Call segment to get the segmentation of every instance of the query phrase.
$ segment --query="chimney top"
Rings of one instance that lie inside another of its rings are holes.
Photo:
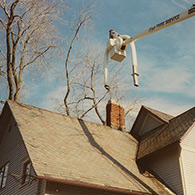
[[[110,99],[107,104],[106,109],[106,124],[112,128],[120,130],[125,130],[125,113],[124,108],[113,99]]]

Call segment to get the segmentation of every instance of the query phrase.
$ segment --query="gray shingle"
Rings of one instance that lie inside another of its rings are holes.
[[[180,140],[185,134],[193,124],[195,121],[195,107],[193,107],[193,108],[169,120],[168,124],[163,125],[155,129],[142,140],[140,142],[138,155],[138,159],[139,159],[154,152],[167,146],[170,145],[175,142]]]

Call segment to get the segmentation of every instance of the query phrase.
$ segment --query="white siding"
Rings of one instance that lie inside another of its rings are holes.
[[[193,126],[190,130],[189,132],[184,138],[181,143],[182,150],[181,155],[181,161],[183,169],[183,175],[185,182],[187,195],[194,195],[195,193],[195,140],[195,127]]]
[[[183,194],[183,190],[182,183],[180,167],[179,160],[179,156],[178,149],[172,149],[165,153],[158,155],[159,156],[153,159],[152,160],[149,165],[152,170],[169,186],[170,186],[173,191],[176,192],[177,195],[181,195]]]
[[[184,176],[186,188],[187,195],[194,195],[195,193],[195,151],[191,151],[186,149],[182,149],[182,159]]]
[[[189,147],[195,149],[195,122],[188,131],[186,135],[184,135],[184,138],[182,140],[182,145],[186,147]]]

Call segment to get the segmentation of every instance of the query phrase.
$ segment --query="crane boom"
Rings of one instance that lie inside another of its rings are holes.
[[[193,4],[192,8],[189,9],[183,12],[168,19],[151,27],[144,31],[128,39],[123,42],[123,45],[126,45],[134,41],[138,40],[155,32],[159,31],[172,25],[180,22],[187,19],[192,17],[195,16],[195,7]]]

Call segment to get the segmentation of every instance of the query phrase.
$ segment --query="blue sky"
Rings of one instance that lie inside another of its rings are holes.
[[[117,65],[124,67],[120,74],[124,78],[127,85],[125,92],[126,96],[132,98],[139,97],[140,103],[173,115],[177,115],[186,110],[194,106],[195,94],[195,46],[194,42],[195,38],[195,19],[194,17],[179,23],[141,39],[135,42],[137,52],[138,64],[139,82],[140,86],[137,88],[133,86],[131,75],[131,55],[129,46],[127,49],[127,57],[123,62]],[[100,46],[103,53],[106,47],[106,43],[108,39],[108,30],[113,29],[119,33],[133,36],[163,21],[184,11],[192,6],[187,2],[193,1],[179,0],[175,1],[167,0],[120,0],[96,0],[97,9],[93,19],[93,26],[94,30],[89,37]],[[27,87],[25,90],[26,97],[25,102],[36,106],[52,110],[55,106],[51,97],[61,100],[63,103],[64,82],[55,78],[50,71],[50,76],[46,79],[43,78],[35,82],[33,79],[25,81]],[[72,9],[76,12],[79,4],[87,4],[91,0],[71,0]],[[62,33],[66,38],[66,32],[61,26]],[[56,61],[56,63],[62,63],[62,68],[65,62],[60,62]],[[100,90],[105,90],[103,86],[100,86]]]

